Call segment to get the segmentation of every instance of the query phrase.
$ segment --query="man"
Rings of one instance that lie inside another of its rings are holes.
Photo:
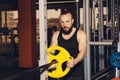
[[[78,29],[73,26],[74,20],[72,14],[72,13],[67,10],[66,10],[60,15],[59,19],[61,27],[61,30],[54,32],[54,34],[53,34],[50,46],[60,46],[66,49],[70,54],[72,58],[72,60],[71,61],[66,63],[66,66],[70,68],[71,68],[70,72],[64,77],[58,80],[84,80],[84,75],[83,60],[86,54],[86,46],[87,42],[86,40],[86,36],[85,32],[82,32],[84,31]],[[49,79],[52,80],[57,80],[55,79]]]

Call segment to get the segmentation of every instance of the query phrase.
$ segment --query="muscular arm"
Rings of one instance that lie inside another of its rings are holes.
[[[57,40],[59,32],[60,31],[58,31],[54,32],[54,33],[51,40],[50,46],[54,46],[58,45],[58,40]]]
[[[67,62],[67,66],[71,68],[73,67],[78,63],[83,60],[86,54],[86,50],[87,42],[86,35],[83,31],[79,30],[77,34],[77,38],[78,44],[79,52],[76,58],[72,59],[74,58],[72,57],[70,62]]]
[[[75,65],[79,62],[83,60],[86,54],[86,51],[87,41],[85,32],[84,32],[80,30],[79,30],[77,34],[77,38],[79,47],[79,52],[77,56],[74,60],[74,63]]]

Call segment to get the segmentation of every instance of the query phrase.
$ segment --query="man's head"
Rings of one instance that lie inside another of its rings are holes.
[[[66,10],[65,12],[64,10],[63,14],[62,12],[59,18],[61,26],[61,29],[64,34],[70,34],[72,30],[73,26],[73,22],[74,22],[73,16],[71,12]]]

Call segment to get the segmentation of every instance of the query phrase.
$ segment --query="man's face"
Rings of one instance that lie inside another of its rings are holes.
[[[72,31],[72,30],[74,19],[73,19],[71,14],[69,13],[67,14],[61,15],[60,18],[60,22],[63,33],[68,34]]]

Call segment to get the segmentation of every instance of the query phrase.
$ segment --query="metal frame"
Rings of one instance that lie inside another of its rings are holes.
[[[47,3],[47,4],[51,4],[62,3],[71,3],[79,1],[80,0],[75,0],[71,1],[58,1],[54,2],[56,1],[48,2]]]
[[[40,42],[39,40],[40,46],[40,51],[39,52],[40,54],[39,58],[40,56],[39,65],[40,66],[41,66],[47,63],[47,51],[46,53],[47,45],[47,23],[46,25],[47,21],[46,16],[46,10],[47,12],[46,8],[47,10],[46,0],[39,0],[39,27],[40,31],[39,29],[40,38]],[[47,73],[45,72],[40,75],[40,80],[46,80],[47,76],[46,77]]]
[[[83,0],[83,11],[84,9],[83,13],[84,19],[83,25],[84,23],[84,29],[86,32],[87,36],[87,40],[89,43],[89,37],[90,39],[89,32],[90,28],[89,30],[90,25],[88,24],[90,24],[89,19],[89,12],[90,14],[89,7],[89,0]],[[90,53],[89,55],[90,51],[89,53],[90,49],[90,45],[88,43],[87,45],[87,55],[84,60],[84,62],[85,70],[84,68],[85,74],[85,80],[91,80],[91,74],[90,65],[91,67],[90,62]]]
[[[39,0],[39,18],[40,20],[39,21],[40,25],[39,23],[40,28],[39,26],[40,31],[39,29],[40,38],[40,42],[39,40],[40,44],[40,52],[39,50],[40,55],[39,58],[40,56],[39,65],[40,66],[41,66],[47,63],[47,51],[46,53],[47,45],[47,18],[46,14],[47,10],[47,4],[56,3],[63,3],[74,2],[78,2],[76,3],[77,11],[78,11],[78,4],[79,0],[71,1],[66,1],[62,2],[64,1],[54,2],[47,2],[47,0]],[[40,75],[40,80],[47,80],[47,75],[45,72]],[[38,4],[37,2],[36,4]],[[78,12],[77,13],[78,16]],[[77,19],[78,21],[78,18]],[[77,26],[78,28],[78,25]]]

